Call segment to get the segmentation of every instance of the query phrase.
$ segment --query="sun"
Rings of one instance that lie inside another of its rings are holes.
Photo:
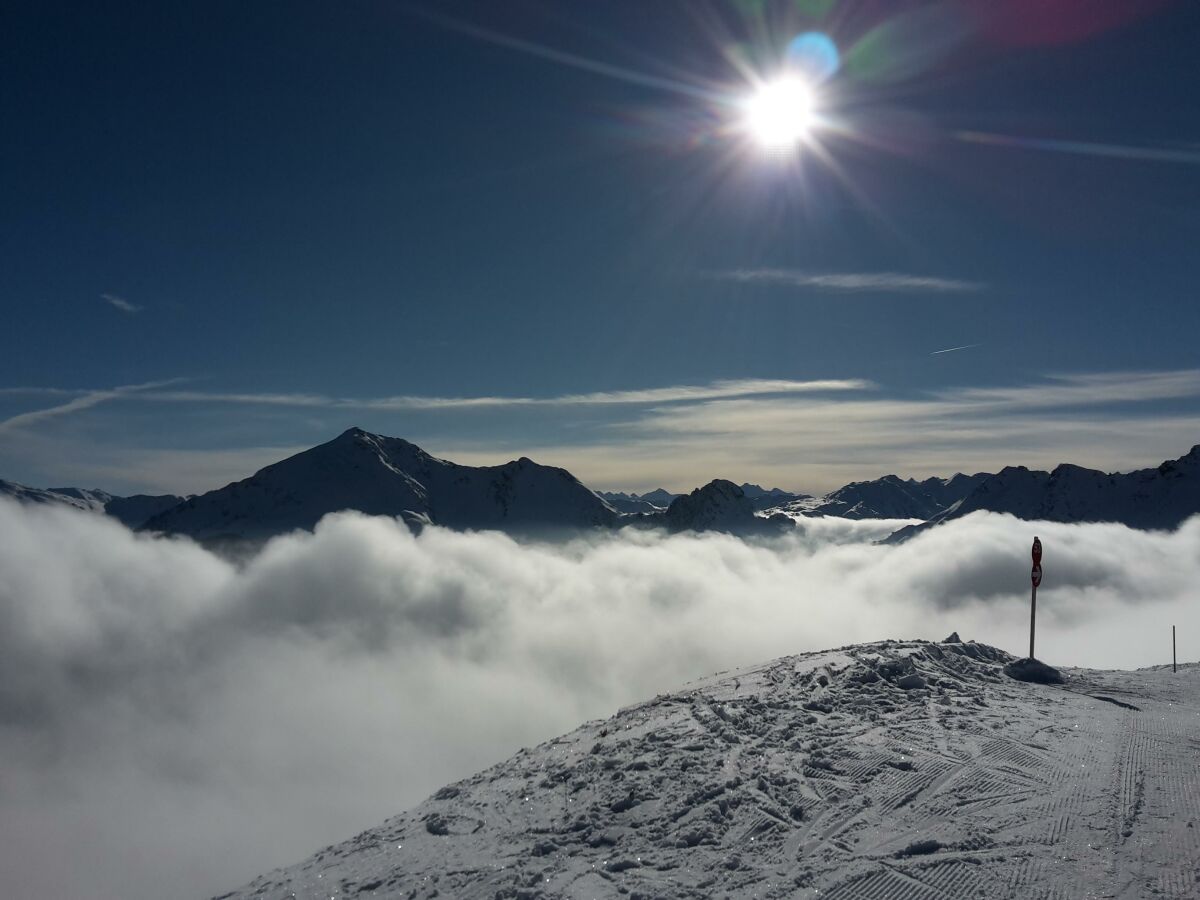
[[[812,127],[815,99],[811,86],[800,77],[787,76],[760,86],[754,94],[744,102],[745,128],[763,148],[774,151],[785,151],[795,147],[806,139]]]

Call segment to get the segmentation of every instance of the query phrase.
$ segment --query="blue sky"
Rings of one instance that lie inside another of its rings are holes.
[[[917,3],[792,0],[788,2],[352,2],[27,4],[7,13],[0,37],[0,312],[0,477],[40,485],[81,483],[117,491],[210,489],[354,425],[407,438],[454,460],[497,463],[521,454],[568,467],[595,488],[687,488],[717,476],[816,490],[889,472],[919,475],[1069,461],[1113,469],[1155,464],[1200,442],[1196,234],[1200,232],[1200,84],[1193,58],[1200,8],[1190,3],[1071,0]],[[808,143],[789,156],[763,154],[737,127],[736,103],[781,66],[789,40],[807,31],[828,34],[840,52],[840,68],[818,87],[821,121]]]

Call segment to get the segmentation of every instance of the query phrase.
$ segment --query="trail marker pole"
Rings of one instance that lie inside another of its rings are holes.
[[[1173,669],[1173,673],[1177,672],[1176,649],[1176,626],[1172,624],[1172,649]]]
[[[1042,553],[1042,547],[1039,538],[1035,536],[1032,548],[1032,557],[1033,563],[1031,573],[1032,592],[1031,601],[1030,642],[1029,659],[1034,659],[1036,619],[1036,607],[1037,589],[1041,581],[1042,575],[1041,561]]]

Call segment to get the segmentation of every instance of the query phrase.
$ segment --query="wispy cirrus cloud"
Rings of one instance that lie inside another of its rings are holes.
[[[943,400],[965,403],[977,409],[1003,410],[1156,401],[1200,396],[1200,368],[1162,371],[1123,371],[1050,375],[1043,382],[1012,387],[960,388],[938,392],[934,395]]]
[[[85,390],[76,390],[52,387],[30,386],[15,386],[13,387],[0,387],[0,396],[76,396],[90,392]]]
[[[914,477],[945,476],[957,471],[995,471],[1008,464],[1049,469],[1065,461],[1110,471],[1145,467],[1181,455],[1200,440],[1200,369],[1178,371],[1093,373],[1051,377],[1005,388],[951,388],[901,397],[881,395],[736,397],[650,408],[605,426],[589,443],[522,445],[521,453],[566,467],[594,488],[644,490],[660,486],[675,490],[688,489],[718,476],[817,492],[890,473]],[[479,464],[494,460],[495,446],[459,444],[439,447],[439,452],[458,461]]]
[[[183,378],[120,386],[109,389],[84,391],[64,403],[18,414],[0,421],[0,433],[34,425],[49,419],[68,415],[91,408],[106,402],[179,383]],[[17,388],[7,392],[18,394],[39,393],[55,394],[66,393],[55,389],[27,388]]]
[[[865,391],[876,387],[872,382],[862,379],[833,379],[802,381],[778,379],[741,379],[715,381],[707,384],[670,386],[629,390],[564,394],[540,397],[485,395],[452,397],[442,396],[403,395],[372,398],[350,398],[311,394],[267,393],[230,393],[191,391],[152,392],[143,395],[144,399],[165,401],[246,404],[374,410],[460,410],[470,408],[604,406],[668,404],[776,394],[809,394]]]
[[[1029,430],[1055,431],[1060,427],[1076,428],[1080,416],[1095,422],[1105,418],[1154,415],[1153,411],[1139,412],[1137,406],[1167,400],[1200,399],[1200,369],[1159,372],[1123,372],[1062,375],[1029,384],[998,388],[959,387],[919,394],[909,398],[880,397],[833,400],[815,397],[803,403],[790,402],[788,398],[736,398],[709,401],[692,405],[655,409],[625,428],[657,435],[676,433],[693,436],[760,435],[790,447],[802,436],[810,446],[815,439],[832,438],[831,449],[867,444],[930,446],[932,434],[940,435],[940,441],[952,436],[1024,433]]]
[[[954,388],[902,397],[807,398],[801,403],[786,397],[734,398],[650,410],[636,419],[618,425],[608,453],[572,460],[572,454],[587,454],[589,449],[563,447],[563,464],[586,471],[590,462],[610,473],[626,459],[613,451],[624,442],[637,446],[642,468],[664,476],[673,471],[748,473],[792,487],[824,491],[856,479],[877,477],[889,472],[914,476],[946,475],[958,470],[993,471],[1007,464],[1049,468],[1066,461],[1108,470],[1144,467],[1179,456],[1200,440],[1200,415],[1193,404],[1200,399],[1200,369],[1159,372],[1122,372],[1063,375],[1005,388]],[[1192,401],[1187,407],[1163,411],[1162,402]]]
[[[89,444],[87,454],[81,454],[78,437],[65,441],[53,437],[51,427],[40,432],[36,427],[115,401],[184,406],[230,407],[222,417],[226,422],[239,421],[233,407],[245,407],[251,416],[273,407],[286,416],[336,414],[344,426],[349,414],[430,413],[438,417],[478,410],[595,409],[669,408],[673,406],[743,398],[791,395],[827,396],[831,394],[872,390],[876,385],[864,379],[836,379],[805,381],[761,379],[726,380],[696,385],[679,385],[631,390],[565,394],[545,397],[493,396],[438,397],[413,395],[355,398],[303,393],[166,390],[186,378],[98,390],[74,390],[34,387],[0,388],[0,395],[69,399],[44,408],[23,412],[0,421],[0,435],[8,435],[7,453],[0,453],[0,464],[43,473],[32,477],[74,482],[82,478],[127,490],[179,493],[205,490],[236,479],[312,444],[298,443],[315,433],[324,438],[327,434],[304,429],[303,438],[284,434],[280,443],[218,449],[175,449]],[[489,462],[508,450],[493,438]],[[425,442],[426,438],[405,428],[402,433]],[[83,422],[83,428],[95,427],[97,422]]]
[[[390,397],[351,399],[310,394],[214,393],[148,388],[131,393],[89,392],[52,408],[15,418],[25,425],[121,397],[123,403],[163,404],[164,422],[175,414],[168,407],[209,404],[253,444],[203,449],[184,436],[178,448],[60,440],[51,428],[22,430],[23,443],[7,440],[8,471],[54,472],[53,481],[72,482],[86,474],[98,484],[177,493],[215,487],[330,436],[331,430],[355,423],[413,440],[429,451],[465,464],[493,464],[521,455],[568,468],[593,489],[688,490],[717,476],[816,492],[889,473],[920,477],[1021,465],[1047,469],[1064,461],[1111,471],[1144,467],[1181,455],[1200,440],[1200,370],[1060,374],[1000,387],[961,386],[899,395],[862,380],[808,381],[747,380],[541,397]],[[267,435],[255,420],[272,407],[292,424]],[[473,426],[472,410],[504,410],[506,426]],[[555,410],[553,428],[532,413],[539,409]]]
[[[544,397],[503,396],[470,396],[450,397],[405,395],[370,398],[352,398],[306,393],[171,391],[160,390],[189,379],[177,379],[107,389],[74,391],[57,388],[29,387],[0,388],[0,395],[73,396],[69,401],[54,406],[18,414],[0,422],[0,430],[28,426],[44,420],[82,411],[112,400],[127,398],[161,402],[251,405],[326,409],[391,411],[554,406],[606,406],[668,404],[778,394],[810,394],[870,390],[876,386],[865,379],[832,379],[807,381],[752,379],[717,381],[702,385],[683,385],[620,391],[567,394]]]
[[[143,307],[135,304],[120,296],[109,293],[103,293],[99,296],[111,306],[124,313],[129,314],[134,314],[142,311]]]
[[[717,273],[714,277],[720,280],[742,283],[813,289],[818,291],[852,293],[967,293],[980,291],[985,287],[982,283],[952,278],[892,272],[859,272],[817,273],[804,270],[773,268],[743,268]]]

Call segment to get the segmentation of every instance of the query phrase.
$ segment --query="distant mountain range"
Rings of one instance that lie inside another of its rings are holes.
[[[940,524],[981,510],[1010,514],[1020,519],[1062,522],[1114,522],[1140,529],[1174,529],[1189,517],[1200,512],[1200,444],[1181,458],[1164,462],[1160,466],[1122,474],[1111,474],[1068,464],[1059,465],[1051,472],[1032,470],[1022,467],[1005,467],[1000,473],[988,477],[965,497],[921,524],[903,528],[887,539],[892,542],[902,541]]]
[[[660,488],[642,495],[634,493],[597,491],[595,493],[615,510],[619,512],[629,514],[652,513],[663,512],[678,495]]]
[[[781,511],[809,516],[831,516],[855,519],[928,519],[942,512],[954,503],[963,499],[991,476],[984,472],[968,476],[960,473],[948,479],[931,478],[919,482],[914,479],[903,480],[894,475],[888,475],[876,480],[853,482],[821,498],[809,498],[792,501],[782,505]]]
[[[941,523],[981,510],[1012,514],[1020,518],[1070,522],[1111,521],[1137,528],[1172,528],[1200,510],[1200,445],[1178,460],[1127,474],[1109,474],[1065,464],[1048,473],[1009,466],[996,475],[981,473],[918,481],[890,475],[871,481],[854,482],[820,498],[747,483],[741,485],[718,479],[683,496],[660,489],[643,494],[591,491],[568,472],[523,458],[498,466],[472,467],[436,458],[409,442],[352,428],[333,440],[265,468],[246,479],[192,498],[172,495],[118,497],[102,491],[71,488],[38,489],[0,480],[0,494],[28,503],[54,503],[113,516],[131,528],[185,535],[204,541],[260,539],[298,529],[311,529],[327,513],[351,509],[374,515],[398,516],[417,527],[431,523],[457,529],[496,529],[518,533],[628,525],[676,530],[713,530],[745,535],[779,533],[801,517],[825,516],[922,520],[895,533],[888,541],[901,541]]]
[[[757,511],[774,510],[789,503],[812,500],[811,494],[794,493],[775,488],[766,489],[757,484],[743,483],[739,488]]]
[[[745,487],[726,480],[716,479],[705,486],[677,498],[662,515],[667,528],[672,532],[691,531],[718,531],[742,535],[761,534],[777,534],[795,527],[794,519],[784,514],[757,516],[755,499],[745,492]]]
[[[622,515],[620,525],[633,527],[664,528],[674,533],[686,531],[715,531],[744,536],[769,536],[793,529],[796,523],[791,516],[782,513],[760,514],[753,501],[740,486],[724,479],[717,479],[685,495],[676,495],[668,507],[650,512],[636,512]]]
[[[683,495],[674,493],[659,488],[644,494],[597,491],[596,493],[618,512],[627,513],[652,513],[665,511],[675,499]],[[766,489],[757,484],[743,483],[740,487],[743,496],[747,498],[754,510],[761,511],[780,507],[789,502],[812,499],[810,495],[793,493],[777,488]]]

